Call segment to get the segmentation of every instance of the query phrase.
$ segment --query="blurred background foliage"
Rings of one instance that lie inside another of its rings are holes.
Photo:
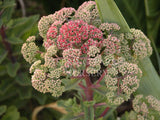
[[[64,7],[72,7],[76,9],[86,0],[1,0],[0,3],[0,119],[5,120],[28,120],[32,119],[32,114],[36,107],[55,102],[59,99],[65,99],[74,96],[72,95],[76,93],[72,91],[63,94],[63,96],[57,99],[53,97],[49,94],[43,94],[38,92],[32,88],[30,80],[30,76],[28,72],[29,68],[29,64],[25,62],[20,52],[22,44],[24,43],[28,36],[36,35],[37,41],[41,43],[41,39],[38,34],[37,23],[41,16],[51,14],[60,9]],[[153,56],[152,54],[151,59],[158,73],[160,73],[160,59],[159,55],[160,51],[160,5],[160,0],[115,0],[115,1],[130,27],[141,29],[151,40],[154,51]],[[39,112],[37,119],[40,120],[57,120],[61,117],[61,113],[51,108],[47,108],[43,107],[45,108]]]

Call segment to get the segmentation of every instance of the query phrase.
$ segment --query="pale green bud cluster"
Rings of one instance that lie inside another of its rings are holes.
[[[32,63],[38,59],[36,59],[37,51],[39,51],[39,49],[37,45],[33,42],[35,38],[33,35],[32,37],[30,37],[28,38],[26,43],[24,43],[21,49],[21,53],[22,53],[24,58],[27,62]]]
[[[65,87],[60,84],[62,83],[60,79],[56,79],[57,78],[59,78],[58,73],[55,75],[55,72],[54,74],[52,70],[51,73],[47,75],[45,71],[38,69],[37,68],[34,72],[34,74],[32,76],[32,86],[37,90],[43,93],[47,93],[48,92],[53,93],[51,94],[55,97],[61,96],[64,91]],[[54,79],[50,79],[53,78],[54,78]]]
[[[102,58],[103,63],[106,67],[107,66],[111,63],[112,63],[112,62],[114,59],[114,55],[110,54],[108,55],[104,55]]]
[[[152,53],[152,48],[150,42],[150,40],[146,37],[142,31],[132,28],[129,33],[125,33],[123,39],[121,39],[121,51],[123,56],[129,61],[134,62],[138,62],[138,61],[143,59],[148,56],[150,56]]]
[[[97,72],[101,69],[101,65],[100,65],[102,62],[102,58],[100,54],[98,54],[93,58],[88,58],[87,60],[89,65],[86,70],[86,71],[88,74],[92,74],[99,73]]]
[[[32,73],[36,70],[34,69],[36,69],[40,66],[41,62],[41,60],[39,60],[35,61],[31,66],[29,70],[31,74]]]
[[[55,68],[56,66],[56,60],[52,57],[51,57],[46,54],[45,55],[44,59],[45,61],[44,67],[45,66],[49,68]]]
[[[45,83],[46,75],[44,71],[39,69],[37,69],[33,72],[35,73],[32,75],[32,79],[31,83],[32,81],[32,86],[37,90],[43,93],[46,93],[47,91],[46,86],[45,88]]]
[[[88,23],[93,25],[98,26],[102,23],[101,22],[98,11],[96,4],[94,1],[87,1],[89,2],[84,2],[78,9],[75,16],[76,18],[84,21]]]
[[[41,37],[45,38],[48,30],[51,25],[54,21],[54,16],[52,13],[51,15],[45,16],[42,17],[38,23],[38,27],[39,33]]]
[[[51,57],[55,55],[56,55],[57,51],[57,47],[54,45],[50,46],[47,50],[46,55],[47,53],[47,56]]]
[[[155,120],[159,119],[160,111],[160,101],[158,100],[154,97],[150,95],[146,97],[145,97],[142,95],[136,95],[133,101],[133,111],[129,113],[129,114],[128,118],[131,119],[133,118],[133,114],[134,114],[134,118],[137,120]]]
[[[121,57],[113,60],[112,59],[112,63],[108,64],[107,71],[106,75],[104,79],[105,79],[106,87],[110,94],[112,93],[112,98],[111,95],[109,97],[107,92],[107,102],[111,104],[109,105],[117,105],[121,104],[120,102],[126,101],[128,100],[130,95],[138,89],[141,76],[142,76],[142,72],[138,67],[136,64],[126,62],[124,58]]]
[[[61,76],[62,72],[63,69],[61,68],[55,68],[54,70],[50,70],[50,74],[49,72],[48,77],[53,78],[59,78]]]
[[[62,81],[59,79],[55,80],[51,79],[47,79],[45,82],[45,86],[48,91],[49,92],[53,95],[51,96],[57,97],[61,96],[65,89],[65,87],[61,85]]]
[[[138,58],[136,59],[141,59],[141,61],[144,57],[149,56],[152,54],[152,48],[150,44],[150,40],[146,37],[142,31],[134,29],[131,29],[131,32],[134,38],[135,39],[131,39],[134,40],[133,46],[134,56]]]
[[[100,49],[98,47],[94,46],[89,46],[89,49],[87,55],[90,57],[95,57],[96,55],[96,54],[100,53]]]
[[[113,31],[111,32],[116,31],[120,30],[120,26],[115,23],[102,23],[99,27],[102,31],[106,31],[110,32]]]

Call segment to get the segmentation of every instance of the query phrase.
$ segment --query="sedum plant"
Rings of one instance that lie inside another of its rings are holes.
[[[123,105],[127,101],[131,101],[133,104],[129,113],[127,113],[121,118],[134,119],[155,119],[160,113],[160,102],[154,97],[150,95],[146,97],[136,94],[136,90],[139,88],[141,79],[143,75],[143,71],[139,67],[139,62],[152,54],[152,48],[150,44],[150,40],[144,35],[142,31],[132,28],[124,32],[124,26],[113,21],[106,22],[102,18],[103,15],[100,8],[98,0],[97,4],[93,1],[89,1],[84,3],[76,10],[73,8],[63,8],[55,13],[41,18],[38,24],[39,33],[43,40],[43,45],[37,45],[35,41],[36,40],[35,36],[30,36],[23,45],[21,51],[25,60],[31,64],[30,70],[29,71],[32,75],[31,79],[32,85],[37,91],[44,93],[50,93],[55,97],[61,96],[65,91],[73,89],[77,90],[77,93],[74,98],[71,98],[65,101],[59,101],[58,103],[65,108],[68,113],[62,117],[62,120],[69,120],[74,119],[83,120],[81,119],[90,120],[116,119],[118,116],[118,112],[116,108],[118,108]]]

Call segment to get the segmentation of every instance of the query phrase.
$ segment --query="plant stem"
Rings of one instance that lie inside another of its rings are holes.
[[[85,88],[86,100],[88,101],[92,101],[93,99],[93,91],[91,87],[92,85],[92,83],[89,76],[86,71],[87,70],[85,70],[83,75],[86,83],[86,90]]]
[[[12,55],[12,51],[11,46],[5,39],[6,39],[6,35],[5,28],[2,24],[0,31],[0,32],[2,39],[2,43],[3,43],[5,47],[8,52],[8,56],[13,64],[14,63],[16,62],[16,58]]]
[[[98,103],[93,106],[96,107],[107,105],[106,103]]]
[[[102,81],[105,76],[107,72],[107,67],[99,79],[96,84],[98,84]]]
[[[105,116],[105,115],[108,111],[108,110],[111,108],[107,107],[100,116],[101,117]]]

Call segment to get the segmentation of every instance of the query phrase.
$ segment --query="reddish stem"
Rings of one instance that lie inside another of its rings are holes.
[[[107,67],[99,79],[96,84],[98,84],[102,81],[105,76],[107,72]]]
[[[98,103],[93,106],[96,107],[107,105],[106,103]]]
[[[5,40],[6,38],[5,26],[4,28],[3,24],[0,30],[0,32],[2,39],[2,43],[3,43],[5,47],[8,52],[8,56],[13,64],[14,63],[16,62],[16,58],[12,55],[12,52],[11,45]]]
[[[118,80],[117,83],[118,88],[117,91],[117,95],[121,94],[120,93],[120,86],[119,85],[120,79],[116,79]]]
[[[105,116],[106,114],[110,108],[108,107],[107,107],[100,116],[101,117]]]
[[[71,79],[75,79],[73,78],[77,79],[81,79],[85,77],[81,75],[77,76],[72,76]]]
[[[89,76],[86,71],[87,70],[85,70],[83,75],[85,79],[87,87],[86,85],[85,95],[86,93],[86,100],[88,101],[92,101],[93,99],[93,91],[91,87],[92,85],[92,83]]]
[[[86,87],[82,85],[81,81],[78,85],[84,90],[86,90]]]

